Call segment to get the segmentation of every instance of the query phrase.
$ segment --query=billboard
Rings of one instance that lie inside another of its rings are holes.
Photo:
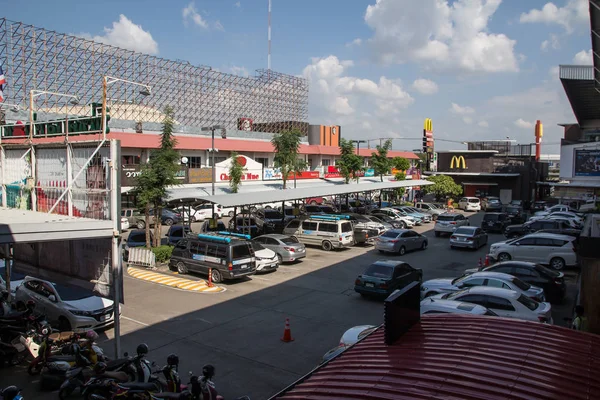
[[[600,149],[596,149],[592,150],[575,150],[575,155],[574,159],[575,164],[574,169],[574,176],[587,176],[600,177]]]

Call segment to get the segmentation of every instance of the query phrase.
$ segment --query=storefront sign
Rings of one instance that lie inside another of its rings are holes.
[[[451,160],[450,167],[450,169],[467,169],[466,162],[464,156],[453,156]]]
[[[258,174],[256,174],[248,172],[249,173],[245,173],[241,176],[241,180],[260,180],[261,176]],[[229,181],[230,177],[227,173],[223,172],[218,176],[218,180],[221,181]]]
[[[339,178],[343,177],[341,173],[339,171],[337,167],[333,166],[329,166],[328,165],[327,170],[324,174],[325,179],[326,178]],[[361,171],[356,174],[359,177],[371,177],[375,176],[374,169],[368,169],[365,171]]]
[[[122,165],[121,172],[121,186],[135,186],[137,183],[137,178],[141,173],[141,165]]]
[[[575,161],[574,176],[587,176],[600,177],[600,150],[575,150]]]
[[[294,178],[294,173],[290,173],[287,180],[300,179],[316,179],[320,178],[320,171],[301,171],[303,172],[296,173]],[[264,168],[263,173],[263,180],[282,180],[282,175],[279,169],[273,168]]]
[[[62,120],[34,123],[36,136],[56,135],[65,134],[65,125],[67,124],[69,134],[76,134],[96,132],[100,132],[102,123],[101,120],[101,116],[93,116],[73,119],[69,119],[67,123],[65,124],[66,120]],[[21,136],[23,131],[28,135],[30,126],[28,125],[8,125],[4,126],[5,136]]]
[[[187,168],[184,166],[182,166],[176,173],[175,177],[178,181],[179,180],[185,181],[181,183],[188,183],[186,182],[187,174]]]
[[[244,172],[241,179],[245,181],[250,180],[263,180],[263,165],[248,157],[242,155],[238,155],[237,160],[243,168]],[[215,164],[217,182],[230,181],[229,172],[233,158],[229,158],[219,163]]]
[[[212,183],[212,168],[190,168],[188,174],[188,183]]]

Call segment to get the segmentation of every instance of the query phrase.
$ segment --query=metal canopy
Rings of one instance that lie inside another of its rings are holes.
[[[109,238],[113,235],[112,220],[98,220],[86,218],[79,218],[20,209],[0,208],[0,244],[24,243],[82,239]]]
[[[597,89],[599,84],[595,77],[598,72],[597,67],[576,65],[561,65],[559,73],[561,82],[571,105],[574,114],[578,122],[581,126],[585,126],[585,121],[600,119],[600,94]]]
[[[433,184],[433,182],[422,180],[407,180],[403,181],[394,181],[370,183],[348,184],[334,184],[312,187],[281,190],[267,190],[255,192],[230,194],[225,194],[213,196],[194,196],[194,200],[201,200],[212,203],[219,204],[225,207],[235,207],[255,204],[279,202],[325,196],[339,195],[371,191],[392,189],[415,186],[424,186]],[[172,202],[178,199],[171,199]]]

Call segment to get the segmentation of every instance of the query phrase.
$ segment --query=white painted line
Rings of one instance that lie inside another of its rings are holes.
[[[299,271],[302,269],[296,268],[285,266],[280,266],[280,270],[286,270],[295,271]]]
[[[138,324],[147,327],[151,326],[150,325],[134,319],[124,316],[121,315],[121,319],[124,319]]]
[[[270,282],[271,281],[273,280],[265,278],[254,276],[253,275],[252,280],[256,279]]]

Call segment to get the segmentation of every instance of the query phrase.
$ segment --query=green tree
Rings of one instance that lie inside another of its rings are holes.
[[[298,161],[298,155],[302,134],[297,128],[289,131],[285,131],[275,135],[271,140],[271,144],[273,145],[275,154],[274,159],[274,166],[281,171],[283,183],[283,189],[287,189],[287,181],[290,173],[297,169]]]
[[[229,169],[229,183],[232,193],[238,193],[242,178],[244,169],[238,160],[238,154],[235,152],[231,152],[231,158],[232,160]]]
[[[394,157],[392,160],[392,164],[393,168],[398,169],[396,170],[407,171],[411,167],[410,163],[406,158],[400,157]]]
[[[461,186],[455,183],[453,179],[446,175],[437,175],[427,178],[427,180],[434,183],[433,185],[422,186],[421,190],[425,194],[434,194],[437,201],[442,200],[449,196],[461,196],[463,191]]]
[[[391,160],[388,157],[388,153],[391,148],[392,144],[392,140],[386,140],[383,145],[377,145],[376,148],[377,152],[372,152],[371,157],[371,164],[374,170],[375,175],[379,175],[382,183],[383,181],[383,175],[389,174],[392,164]]]
[[[397,199],[401,199],[404,194],[406,190],[406,188],[402,187],[395,189],[395,194]],[[397,181],[404,181],[406,178],[406,174],[403,172],[397,172],[395,175],[396,182]]]
[[[364,170],[364,162],[363,157],[361,157],[355,153],[355,149],[352,141],[344,139],[340,139],[340,158],[337,164],[340,173],[343,177],[347,185],[349,183],[351,178],[358,181],[360,172]]]
[[[174,126],[174,110],[168,105],[164,111],[164,115],[160,144],[160,148],[151,153],[148,163],[142,166],[141,172],[133,191],[137,199],[138,207],[143,208],[145,212],[146,243],[147,247],[156,246],[160,246],[161,234],[161,222],[162,208],[167,196],[168,187],[179,184],[176,176],[180,168],[179,163],[180,158],[179,153],[174,149],[177,142],[173,134]],[[154,218],[154,244],[150,243],[150,211],[152,207]]]

